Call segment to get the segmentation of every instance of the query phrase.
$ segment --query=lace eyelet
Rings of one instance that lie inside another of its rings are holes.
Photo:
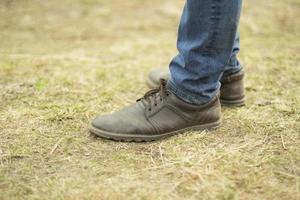
[[[148,111],[151,111],[153,109],[148,109]]]
[[[156,106],[157,106],[157,104],[153,104]]]

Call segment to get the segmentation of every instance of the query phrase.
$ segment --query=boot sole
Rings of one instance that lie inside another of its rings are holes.
[[[231,107],[241,107],[245,105],[245,98],[234,100],[229,100],[221,99],[220,97],[220,101],[221,105]],[[150,88],[155,88],[159,86],[156,84],[148,78],[146,81],[147,86]]]
[[[220,99],[220,101],[221,105],[231,107],[240,107],[245,106],[245,98],[241,98],[243,99],[231,100]]]
[[[219,120],[219,121],[211,123],[209,123],[201,125],[193,126],[182,129],[176,131],[168,132],[163,134],[155,135],[143,135],[139,134],[135,135],[128,134],[116,133],[106,131],[96,128],[92,126],[90,129],[90,132],[100,137],[117,141],[126,142],[149,142],[159,140],[188,131],[195,131],[212,130],[217,129],[221,124],[221,120]]]

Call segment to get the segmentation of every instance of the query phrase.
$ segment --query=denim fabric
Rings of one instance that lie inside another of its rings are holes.
[[[240,15],[242,0],[187,0],[184,9],[181,19],[179,28],[177,46],[179,53],[170,64],[171,77],[168,83],[168,89],[172,91],[178,97],[192,104],[203,104],[209,102],[218,92],[220,85],[219,81],[223,74],[229,74],[239,70],[241,67],[236,57],[239,50],[239,35],[237,31]]]
[[[237,58],[237,54],[239,53],[240,49],[240,36],[238,32],[236,35],[236,36],[233,47],[229,62],[225,66],[224,72],[223,75],[224,76],[230,75],[235,73],[241,70],[242,69],[242,65],[241,67],[240,63]]]

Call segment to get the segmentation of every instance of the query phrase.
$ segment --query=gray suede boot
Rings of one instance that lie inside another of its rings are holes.
[[[241,106],[245,105],[245,101],[244,80],[244,71],[242,70],[234,74],[223,77],[220,81],[221,82],[220,95],[220,101],[222,105],[229,106]],[[161,69],[157,69],[152,71],[148,74],[147,84],[150,88],[154,88],[158,87],[160,78],[161,79],[169,79],[170,74],[168,73],[170,72]]]
[[[130,141],[141,142],[157,140],[164,138],[190,130],[200,130],[216,128],[221,124],[221,108],[219,100],[217,96],[208,103],[204,105],[193,105],[185,102],[177,97],[166,89],[166,80],[161,79],[158,88],[148,91],[144,97],[140,99],[135,103],[118,111],[111,114],[101,115],[92,121],[91,127],[90,131],[94,134],[101,137],[121,141]]]

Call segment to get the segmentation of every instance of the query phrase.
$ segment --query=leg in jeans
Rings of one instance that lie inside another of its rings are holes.
[[[187,0],[180,23],[177,43],[179,54],[174,58],[170,64],[171,77],[168,83],[168,89],[180,98],[187,102],[194,104],[203,104],[209,102],[218,92],[220,85],[219,81],[225,69],[225,65],[229,67],[225,70],[233,70],[230,67],[232,63],[237,62],[235,54],[238,50],[238,42],[235,41],[236,35],[238,41],[237,29],[240,15],[242,0]],[[237,47],[236,51],[234,51],[234,45]]]
[[[179,55],[173,59],[170,65],[171,77],[168,82],[164,79],[161,79],[158,88],[150,90],[141,98],[134,103],[110,114],[100,115],[93,120],[91,126],[90,131],[96,135],[102,137],[120,141],[151,141],[160,139],[174,135],[185,131],[210,129],[219,127],[221,123],[221,107],[219,98],[216,95],[219,89],[220,85],[219,81],[223,73],[232,73],[236,70],[238,65],[235,54],[238,52],[238,42],[234,44],[238,24],[242,0],[187,0],[181,21],[178,38],[178,43]]]

